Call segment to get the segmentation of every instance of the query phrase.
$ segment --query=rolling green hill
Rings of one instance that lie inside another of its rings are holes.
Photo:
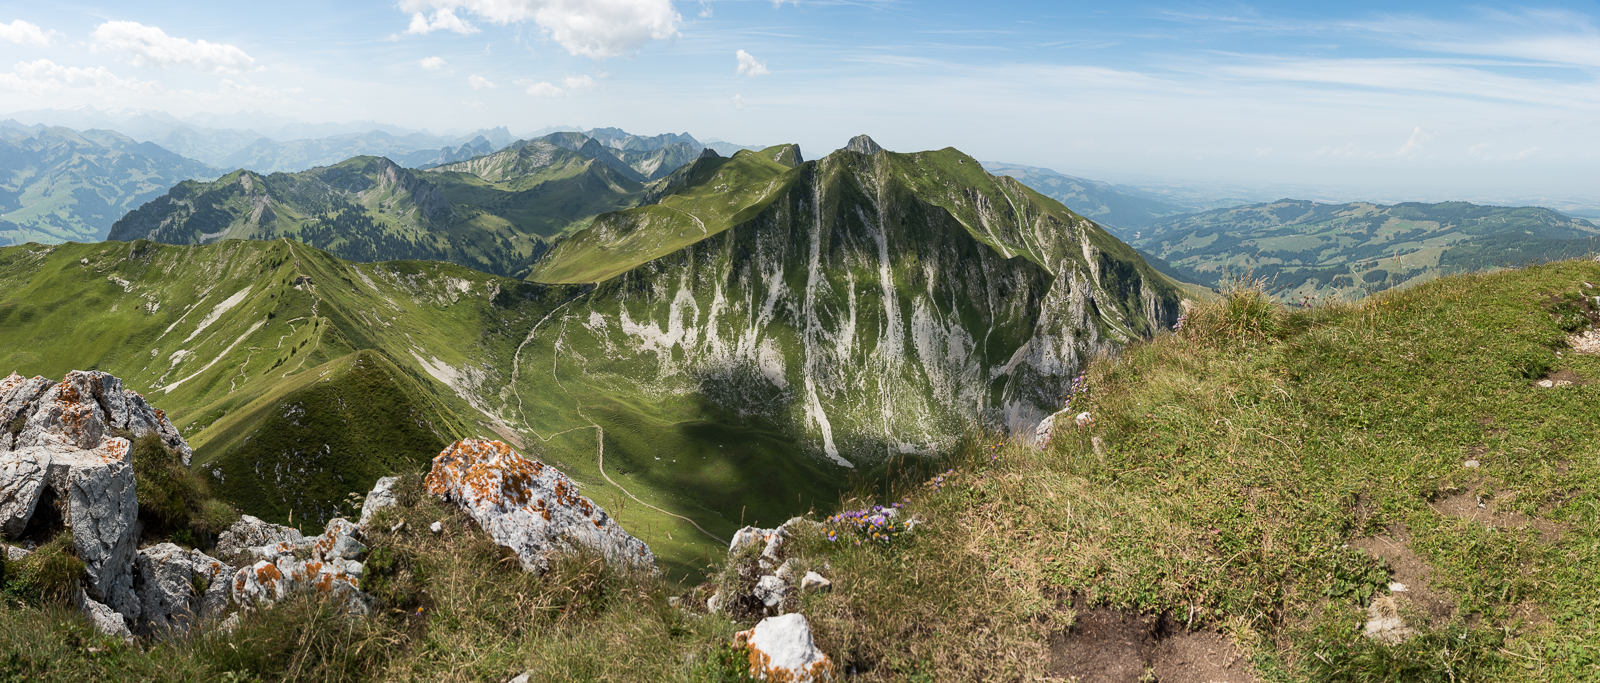
[[[1380,204],[1327,204],[1287,199],[1274,202],[1178,216],[1145,227],[1129,243],[1170,263],[1177,276],[1209,285],[1230,272],[1268,278],[1281,298],[1296,299],[1306,296],[1357,296],[1458,271],[1469,271],[1591,254],[1600,231],[1594,224],[1543,208],[1481,206],[1464,202]]]
[[[30,241],[103,240],[115,221],[128,211],[154,198],[176,182],[196,178],[215,177],[220,171],[200,162],[180,156],[151,143],[138,143],[118,133],[101,130],[75,131],[65,128],[12,129],[14,134],[0,139],[0,238],[7,244],[19,244]]]
[[[1170,326],[1178,316],[1180,290],[1098,226],[1007,177],[994,177],[956,149],[906,154],[842,150],[810,162],[787,144],[726,159],[709,154],[662,181],[647,205],[604,215],[557,248],[528,282],[427,261],[354,264],[288,239],[175,246],[143,241],[0,249],[0,368],[47,376],[90,366],[116,374],[171,414],[222,493],[262,518],[318,524],[380,474],[419,467],[446,441],[465,435],[501,438],[571,474],[675,573],[694,573],[744,523],[774,524],[800,511],[832,505],[848,487],[902,457],[938,453],[979,423],[1023,431],[1061,406],[1073,375],[1092,356]],[[227,201],[260,201],[255,224],[285,225],[289,197],[307,203],[333,188],[397,215],[454,212],[444,183],[419,185],[419,175],[372,158],[314,176],[232,174]],[[526,146],[477,171],[510,186],[527,177],[515,164],[549,172],[522,155],[565,152]]]

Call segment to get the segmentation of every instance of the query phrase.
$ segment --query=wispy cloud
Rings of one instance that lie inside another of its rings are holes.
[[[417,61],[417,63],[420,68],[427,70],[440,70],[446,64],[445,60],[437,56],[431,56]]]
[[[489,89],[494,89],[498,87],[497,85],[488,79],[476,74],[468,76],[468,82],[471,87],[476,90]]]
[[[408,33],[425,34],[435,30],[447,29],[459,33],[469,33],[478,30],[462,16],[470,15],[493,24],[504,25],[532,21],[550,38],[571,54],[601,59],[631,54],[652,40],[666,40],[677,36],[682,17],[674,9],[671,0],[401,0],[399,9],[412,14]]]
[[[255,65],[255,59],[236,46],[213,43],[203,40],[195,41],[169,36],[161,28],[128,21],[114,21],[100,24],[93,33],[96,48],[123,51],[130,55],[129,62],[136,66],[163,68],[177,66],[189,66],[200,72],[216,74],[239,73],[249,70]]]

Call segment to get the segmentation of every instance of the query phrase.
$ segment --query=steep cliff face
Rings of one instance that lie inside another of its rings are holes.
[[[905,155],[884,152],[868,139],[820,160],[787,167],[764,153],[697,161],[694,178],[653,206],[605,216],[553,252],[533,275],[573,281],[587,275],[603,281],[565,314],[568,321],[553,343],[583,356],[586,373],[630,384],[635,392],[697,394],[726,410],[783,424],[804,434],[807,446],[842,466],[875,465],[898,453],[934,452],[978,418],[1022,430],[1057,409],[1075,372],[1089,356],[1173,323],[1178,315],[1178,289],[1099,227],[1008,178],[994,178],[954,149]]]

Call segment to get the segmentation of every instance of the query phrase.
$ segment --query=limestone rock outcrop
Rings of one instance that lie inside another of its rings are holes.
[[[796,570],[785,549],[787,542],[804,528],[819,526],[817,522],[796,516],[775,528],[769,529],[747,526],[736,532],[730,543],[728,556],[740,578],[738,588],[727,594],[717,593],[707,601],[707,611],[726,613],[736,617],[780,615],[793,606],[793,598],[796,594]],[[807,573],[825,581],[820,575]]]
[[[10,443],[0,438],[0,452],[43,446],[65,447],[69,450],[92,450],[110,437],[114,431],[126,431],[136,438],[154,432],[168,448],[179,454],[186,465],[192,460],[192,451],[162,410],[149,406],[140,394],[124,388],[120,379],[100,371],[72,371],[58,384],[40,377],[24,378],[15,373],[0,380],[0,427],[11,433]],[[15,424],[19,417],[26,421],[18,428]]]
[[[199,553],[197,558],[169,544],[140,553],[137,494],[128,437],[139,438],[153,433],[188,465],[193,452],[163,412],[151,406],[137,393],[124,388],[120,379],[99,371],[72,371],[57,383],[41,377],[24,378],[15,373],[0,380],[0,533],[13,540],[26,533],[52,534],[62,527],[71,528],[73,552],[85,566],[78,606],[103,633],[129,638],[135,633],[151,635],[192,623],[203,611],[204,596],[195,596],[196,576],[217,577],[226,567]]]
[[[256,561],[232,573],[231,593],[235,603],[247,609],[262,608],[277,602],[300,590],[313,590],[332,597],[342,598],[352,613],[366,612],[372,599],[358,589],[364,566],[360,560],[365,554],[367,547],[354,537],[360,532],[356,525],[338,517],[330,521],[322,535],[306,538],[294,530],[247,517],[229,529],[232,551]],[[260,546],[238,546],[241,541],[266,541]]]
[[[141,599],[140,614],[134,632],[142,636],[160,636],[172,632],[186,632],[203,620],[224,617],[229,607],[227,580],[231,573],[231,567],[197,550],[186,550],[169,542],[139,551],[135,565],[135,590]]]
[[[0,530],[12,539],[26,532],[31,522],[47,527],[57,524],[72,528],[73,550],[85,566],[83,607],[99,626],[119,635],[138,622],[143,604],[134,589],[134,566],[138,537],[138,506],[130,457],[131,443],[119,433],[137,438],[153,433],[188,462],[193,453],[161,410],[150,407],[138,393],[124,389],[119,378],[97,371],[73,371],[57,384],[40,377],[24,378],[14,373],[0,381],[0,480]],[[113,628],[118,621],[105,615],[106,608],[120,616],[122,626]]]
[[[754,628],[735,634],[735,645],[749,651],[750,675],[762,680],[808,683],[831,680],[833,676],[833,665],[830,658],[815,645],[809,623],[803,615],[796,613],[762,619]]]
[[[464,440],[452,444],[436,457],[424,483],[428,492],[456,505],[473,518],[496,543],[516,553],[525,571],[544,572],[557,554],[582,548],[596,551],[612,563],[655,570],[655,559],[647,545],[629,534],[601,508],[579,493],[576,485],[561,472],[536,460],[528,460],[500,441]]]
[[[364,501],[358,524],[362,526],[366,526],[374,514],[380,510],[397,504],[394,489],[400,478],[392,476],[380,478],[366,497]]]

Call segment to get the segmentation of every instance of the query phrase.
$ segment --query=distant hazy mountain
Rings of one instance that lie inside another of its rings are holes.
[[[1108,183],[1065,175],[1049,169],[997,162],[982,162],[986,169],[997,175],[1007,175],[1015,178],[1037,191],[1061,202],[1074,211],[1101,224],[1123,239],[1130,239],[1137,230],[1168,216],[1188,212],[1188,208],[1118,190]]]
[[[714,138],[701,141],[701,143],[704,147],[715,151],[721,156],[731,157],[741,150],[760,151],[766,147],[756,145],[744,145],[728,142]]]
[[[415,259],[448,261],[495,274],[522,276],[555,238],[586,227],[596,215],[633,206],[644,196],[643,176],[592,139],[577,133],[556,133],[540,139],[516,143],[504,150],[419,171],[408,169],[387,158],[363,156],[297,173],[261,174],[243,169],[212,182],[184,182],[117,222],[109,238],[117,240],[149,239],[172,244],[206,244],[228,239],[264,240],[288,237],[356,261]]]
[[[120,133],[101,130],[74,131],[66,128],[27,127],[10,120],[0,125],[0,221],[0,238],[6,245],[29,242],[98,241],[105,238],[113,223],[128,211],[160,195],[178,181],[214,177],[221,171],[198,161],[180,156],[149,142],[139,143]]]
[[[1329,204],[1287,199],[1273,202],[1178,216],[1147,226],[1129,243],[1170,263],[1182,278],[1208,285],[1229,272],[1268,278],[1287,300],[1310,295],[1356,296],[1448,272],[1520,265],[1535,261],[1583,256],[1600,247],[1600,227],[1545,208],[1482,206],[1464,202],[1380,204],[1364,203]]]

